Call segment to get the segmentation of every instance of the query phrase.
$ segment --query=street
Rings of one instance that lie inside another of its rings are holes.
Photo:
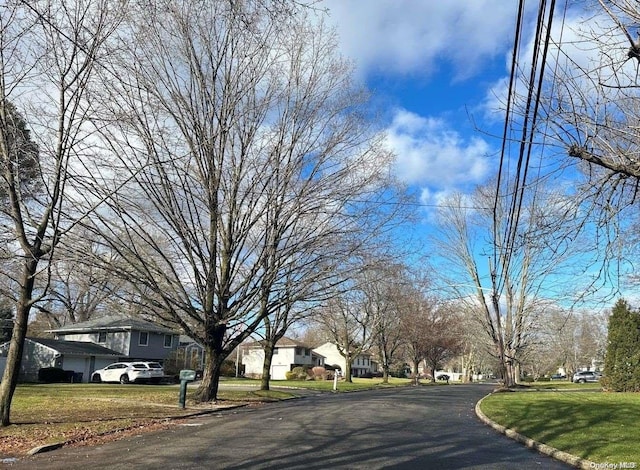
[[[341,468],[370,470],[381,468],[404,469],[565,469],[571,467],[528,449],[497,433],[479,421],[474,412],[474,404],[493,389],[491,385],[470,384],[432,387],[415,387],[336,394],[323,394],[256,407],[239,408],[189,420],[187,425],[93,447],[64,448],[18,461],[8,468],[77,469],[83,468],[142,469],[316,469]]]

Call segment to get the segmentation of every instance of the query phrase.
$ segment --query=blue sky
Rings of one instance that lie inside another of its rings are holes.
[[[391,146],[397,155],[396,173],[421,199],[424,224],[412,227],[422,234],[429,229],[429,210],[453,192],[471,193],[476,185],[488,182],[497,172],[501,140],[490,135],[501,136],[504,120],[496,96],[505,96],[515,31],[518,2],[509,0],[324,0],[320,3],[329,9],[329,20],[335,24],[340,38],[341,53],[355,63],[357,77],[372,90],[377,104],[382,104],[386,110],[385,125]],[[581,11],[568,9],[563,19],[565,2],[560,2],[554,25],[554,38],[562,37],[568,45],[574,34],[571,30],[580,20]],[[529,63],[538,2],[526,2],[526,19],[523,31],[521,64]],[[590,60],[586,52],[567,45],[567,50],[577,62]]]
[[[474,186],[485,182],[494,175],[497,167],[499,142],[474,129],[474,124],[484,130],[499,132],[500,116],[491,109],[493,91],[507,76],[509,58],[513,42],[517,3],[512,0],[456,0],[442,1],[420,0],[326,0],[321,3],[329,9],[329,18],[336,26],[340,39],[341,53],[355,62],[357,76],[373,91],[376,102],[384,107],[389,142],[397,156],[396,174],[417,193],[425,206],[436,204],[441,197],[455,190],[470,191]]]

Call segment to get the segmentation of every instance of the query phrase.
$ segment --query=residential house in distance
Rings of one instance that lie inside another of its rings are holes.
[[[26,338],[19,376],[21,381],[34,382],[38,381],[38,373],[41,368],[54,367],[73,372],[73,382],[86,382],[94,370],[104,367],[113,362],[118,361],[121,356],[118,352],[90,342],[71,341],[37,338]],[[0,359],[5,359],[9,346],[8,342],[0,346]],[[4,370],[5,361],[0,360],[0,375]]]
[[[136,361],[148,360],[162,362],[168,354],[179,346],[179,332],[144,320],[121,316],[108,316],[68,325],[49,331],[55,335],[55,339],[70,341],[90,342],[118,352],[121,356],[119,360]]]
[[[284,337],[277,342],[275,346],[270,372],[271,379],[276,380],[285,380],[287,372],[298,366],[306,367],[324,366],[324,356],[311,350],[309,346],[297,341]],[[265,356],[262,341],[257,341],[243,346],[242,353],[242,363],[245,369],[245,376],[258,378],[262,376],[264,360]]]
[[[77,381],[88,382],[93,372],[113,362],[130,361],[153,361],[162,363],[170,353],[178,348],[180,332],[142,320],[119,315],[112,315],[64,326],[50,331],[55,335],[55,339],[30,338],[26,340],[25,349],[21,364],[20,381],[37,381],[39,369],[47,367],[58,367],[73,373]],[[0,345],[0,372],[4,370],[9,343]]]
[[[337,345],[331,342],[327,342],[320,346],[313,349],[313,352],[323,355],[325,358],[325,364],[329,365],[344,372],[346,368],[346,359],[339,351]],[[378,372],[378,365],[376,361],[372,360],[371,354],[363,352],[354,357],[351,365],[352,377],[361,377]]]

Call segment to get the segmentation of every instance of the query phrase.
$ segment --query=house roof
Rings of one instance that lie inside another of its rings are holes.
[[[97,331],[129,331],[133,330],[172,334],[178,334],[178,331],[167,328],[145,320],[119,315],[111,315],[113,316],[102,317],[83,322],[67,325],[56,329],[48,330],[53,333],[77,333]]]
[[[27,341],[39,344],[54,350],[61,354],[78,355],[101,356],[121,356],[121,353],[91,342],[71,341],[59,340],[44,338],[27,338]]]

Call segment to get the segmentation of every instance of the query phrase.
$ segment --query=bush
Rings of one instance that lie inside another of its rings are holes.
[[[287,380],[307,380],[308,376],[306,369],[302,367],[297,366],[299,367],[295,367],[290,371],[285,374]]]
[[[225,360],[221,366],[220,371],[220,375],[224,377],[235,377],[236,373],[236,365],[234,361],[230,360]]]
[[[39,369],[38,374],[38,381],[46,383],[56,383],[71,382],[71,377],[72,379],[74,371],[66,371],[61,368],[53,367],[47,367]]]
[[[314,380],[328,380],[329,378],[329,374],[327,370],[323,367],[321,366],[316,366],[311,369],[311,375]]]

